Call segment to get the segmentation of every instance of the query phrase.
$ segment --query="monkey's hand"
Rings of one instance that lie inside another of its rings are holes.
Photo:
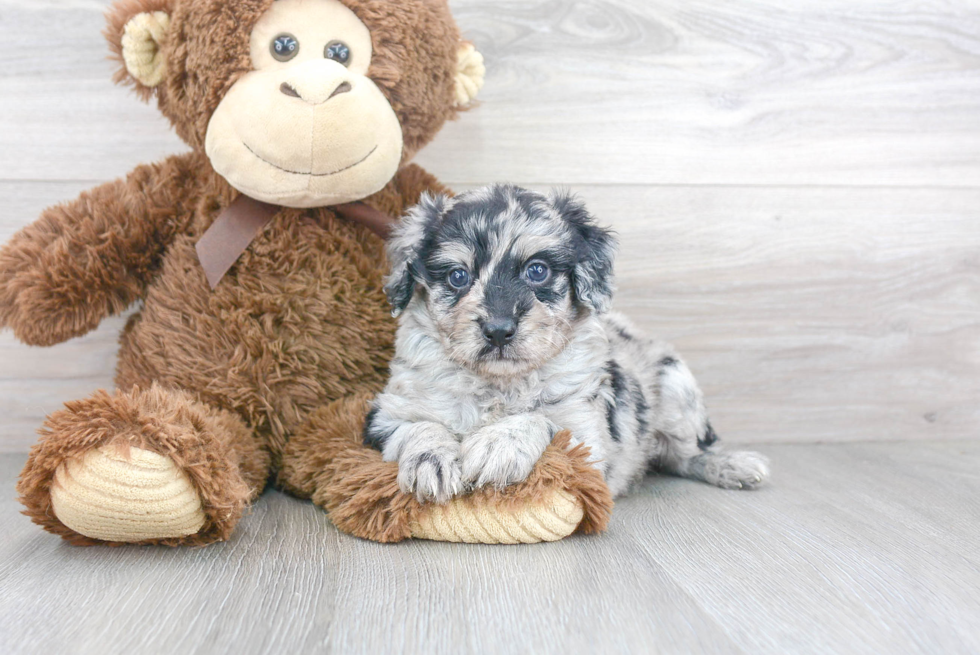
[[[104,316],[123,310],[133,296],[132,292],[106,289],[105,282],[116,262],[100,260],[98,247],[87,248],[51,232],[51,214],[57,212],[59,208],[48,212],[36,223],[17,234],[0,252],[0,327],[10,327],[18,339],[30,345],[49,346],[86,333],[96,327]]]
[[[182,205],[191,186],[188,181],[195,168],[189,154],[171,158],[159,164],[139,166],[124,179],[102,185],[84,193],[75,200],[47,209],[37,221],[18,232],[0,251],[0,327],[10,327],[19,339],[31,345],[49,346],[86,333],[95,328],[106,316],[121,312],[142,296],[148,283],[158,270],[162,253],[188,221],[190,214]]]

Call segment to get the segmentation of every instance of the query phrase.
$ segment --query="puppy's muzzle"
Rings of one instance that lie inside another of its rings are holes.
[[[513,340],[517,330],[517,322],[512,318],[491,318],[482,324],[482,332],[485,338],[489,343],[498,348],[502,348]]]

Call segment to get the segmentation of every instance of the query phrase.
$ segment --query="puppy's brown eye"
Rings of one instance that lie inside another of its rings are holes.
[[[299,42],[295,37],[288,33],[284,33],[277,36],[270,45],[270,50],[273,57],[279,61],[287,61],[291,59],[298,53],[299,47]]]
[[[525,273],[529,281],[536,284],[540,284],[546,281],[550,275],[550,269],[544,262],[531,262],[527,267]]]
[[[349,62],[351,53],[349,47],[344,43],[340,41],[332,41],[325,46],[324,57],[326,58],[347,66]]]
[[[456,289],[461,289],[468,285],[469,281],[469,274],[465,269],[459,268],[460,269],[455,269],[448,274],[448,281],[450,286]]]

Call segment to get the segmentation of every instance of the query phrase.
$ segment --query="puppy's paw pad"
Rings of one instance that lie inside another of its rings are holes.
[[[428,451],[399,462],[398,483],[403,492],[415,495],[420,502],[430,502],[445,503],[462,491],[460,466],[458,461],[454,455],[435,451]]]
[[[713,484],[726,489],[754,489],[764,484],[770,476],[769,460],[761,454],[749,451],[736,451],[736,452],[716,454],[706,468],[706,479]]]

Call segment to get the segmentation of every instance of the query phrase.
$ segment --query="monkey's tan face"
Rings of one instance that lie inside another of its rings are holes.
[[[339,0],[277,0],[255,26],[250,39],[253,70],[238,80],[226,94],[209,121],[205,148],[214,169],[239,191],[262,201],[294,207],[310,207],[337,204],[365,198],[381,189],[396,173],[402,154],[403,141],[399,120],[384,95],[367,75],[373,48],[368,28]]]

